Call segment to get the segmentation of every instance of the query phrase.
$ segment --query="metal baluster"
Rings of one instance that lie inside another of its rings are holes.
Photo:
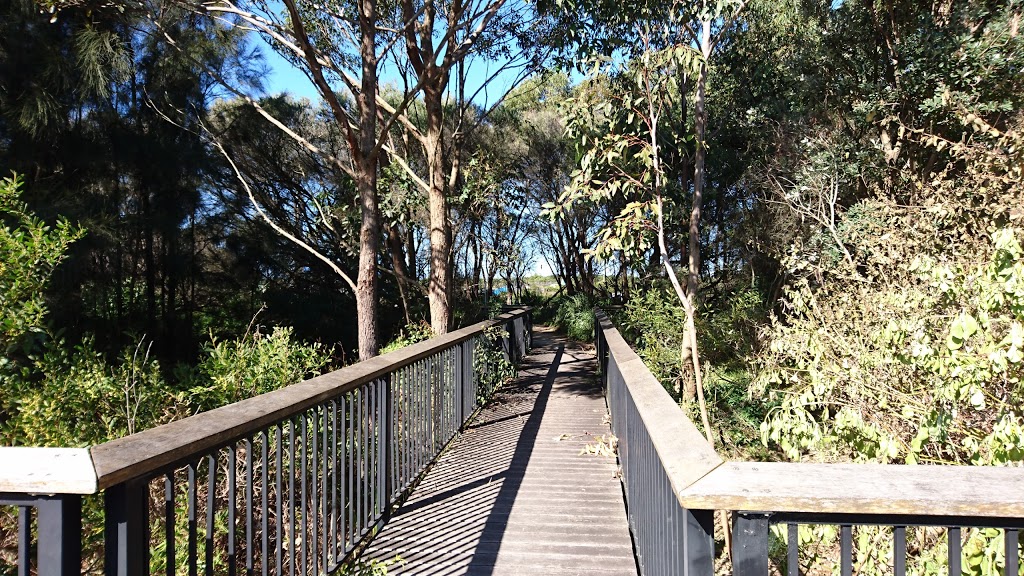
[[[174,576],[176,567],[176,562],[175,507],[174,478],[173,472],[168,472],[165,476],[165,503],[164,516],[165,528],[164,533],[166,546],[165,561],[165,571],[168,576]]]
[[[309,472],[311,484],[310,490],[311,494],[310,505],[308,512],[311,517],[312,522],[308,521],[304,513],[303,524],[307,531],[303,541],[305,553],[306,548],[305,544],[308,539],[310,543],[308,564],[304,563],[304,570],[303,574],[307,574],[306,569],[310,566],[316,567],[318,563],[317,559],[318,555],[317,542],[318,544],[317,532],[318,486],[317,472],[318,468],[319,436],[319,420],[317,408],[315,407],[308,412],[312,423],[311,435],[312,443]]]
[[[1019,572],[1019,550],[1018,529],[1006,529],[1004,532],[1004,540],[1005,568],[1004,572],[1005,576],[1018,576]]]
[[[275,473],[275,498],[276,502],[275,533],[275,575],[279,576],[283,575],[283,544],[282,531],[283,517],[282,480],[283,458],[282,446],[283,436],[283,426],[280,422],[276,427],[275,432],[275,464],[276,468]]]
[[[288,511],[290,522],[290,529],[288,533],[288,553],[289,575],[294,576],[296,572],[296,558],[295,547],[296,537],[295,494],[295,477],[296,423],[294,417],[289,422],[289,459],[288,482]]]
[[[894,534],[894,554],[893,563],[895,576],[905,576],[906,572],[906,526],[896,526],[893,528]]]
[[[214,572],[214,515],[216,507],[216,481],[217,459],[216,453],[207,456],[208,474],[207,515],[206,520],[205,549],[205,574],[208,576],[213,576]]]
[[[236,483],[237,449],[236,444],[232,443],[228,447],[228,537],[227,548],[228,572],[229,576],[233,576],[237,573],[236,562]]]
[[[308,453],[307,447],[308,437],[308,413],[303,413],[300,417],[300,431],[301,436],[300,453],[300,523],[300,560],[301,574],[305,575],[308,573],[307,564],[308,525],[307,508],[307,475]]]
[[[188,568],[190,576],[197,576],[198,572],[197,565],[198,556],[197,521],[197,492],[196,487],[197,467],[197,463],[190,463],[188,466],[188,492],[187,496],[188,500]]]
[[[338,548],[339,528],[338,524],[340,517],[338,506],[339,463],[338,450],[338,403],[336,399],[332,399],[330,403],[331,405],[332,423],[331,429],[332,445],[331,505],[331,559],[333,563],[338,561]]]
[[[362,536],[365,489],[364,445],[365,439],[363,428],[364,411],[363,404],[365,397],[363,389],[359,387],[357,391],[358,396],[355,403],[356,413],[356,433],[355,440],[357,471],[357,485],[356,490],[357,494],[355,510],[355,522],[353,528],[353,544],[358,543]]]
[[[345,454],[345,466],[348,472],[347,490],[345,490],[345,496],[342,500],[345,505],[345,518],[346,522],[345,529],[345,554],[353,547],[352,526],[355,522],[354,510],[355,506],[355,422],[353,417],[355,404],[355,393],[351,392],[345,400],[349,408],[344,412],[348,431]]]
[[[368,462],[367,487],[367,494],[366,525],[368,530],[374,523],[377,511],[377,478],[379,473],[378,448],[376,429],[377,422],[376,381],[365,384],[367,392],[367,419],[366,423],[367,437],[367,458]]]
[[[268,481],[269,454],[270,432],[269,428],[263,431],[263,439],[261,445],[261,491],[262,495],[261,502],[262,506],[261,511],[261,546],[260,563],[262,576],[268,576],[269,570],[268,544],[269,544],[268,524],[270,491]]]
[[[851,576],[852,572],[852,525],[843,525],[840,527],[841,539],[840,547],[841,561],[841,576]]]
[[[253,455],[254,445],[252,437],[245,439],[246,461],[246,490],[245,494],[246,506],[246,534],[245,539],[246,559],[245,566],[247,576],[252,576],[254,568],[254,556],[253,552],[254,542],[254,528],[253,524],[254,514],[254,506],[253,502],[255,481],[254,476],[254,459]]]
[[[787,528],[788,532],[787,553],[787,576],[799,576],[799,525],[795,523],[790,523]]]
[[[961,529],[958,527],[949,527],[947,532],[948,542],[948,554],[949,576],[960,576],[961,572],[961,560],[962,556],[961,541]]]
[[[18,576],[29,576],[30,571],[31,525],[31,520],[32,508],[25,506],[18,506]]]
[[[321,433],[321,463],[320,486],[321,515],[320,519],[321,533],[321,571],[326,574],[328,567],[328,545],[329,525],[327,489],[329,480],[328,463],[328,428],[329,414],[326,403],[322,406]]]

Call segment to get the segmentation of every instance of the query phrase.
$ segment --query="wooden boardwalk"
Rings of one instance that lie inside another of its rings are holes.
[[[594,354],[541,327],[535,327],[534,352],[522,363],[519,380],[502,390],[439,459],[407,501],[373,541],[363,558],[384,561],[402,558],[388,567],[388,574],[411,574],[419,576],[491,575],[495,576],[524,575],[637,575],[637,571],[614,456],[580,455],[582,448],[597,445],[598,437],[610,435],[605,402],[596,378]]]

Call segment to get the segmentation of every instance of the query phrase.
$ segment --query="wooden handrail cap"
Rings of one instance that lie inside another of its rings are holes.
[[[40,495],[63,494],[94,494],[97,489],[97,480],[89,450],[84,448],[10,447],[0,447],[0,493],[19,493]]]
[[[1003,517],[1024,517],[1024,469],[1004,467],[919,465],[728,462],[720,466],[680,493],[680,500],[686,508],[813,513]]]

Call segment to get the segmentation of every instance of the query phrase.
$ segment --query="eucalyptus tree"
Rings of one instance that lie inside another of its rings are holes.
[[[401,4],[400,20],[405,50],[400,56],[396,51],[395,66],[401,73],[405,95],[420,91],[422,107],[400,119],[404,140],[416,143],[423,161],[418,170],[408,146],[393,147],[394,159],[427,196],[430,245],[430,275],[428,289],[432,329],[438,334],[451,329],[454,262],[452,218],[452,199],[460,195],[460,187],[464,184],[463,169],[470,150],[470,134],[485,123],[493,110],[514,87],[539,69],[545,62],[549,49],[542,41],[550,31],[548,20],[538,15],[532,3],[503,0],[460,0],[445,2],[404,0]]]

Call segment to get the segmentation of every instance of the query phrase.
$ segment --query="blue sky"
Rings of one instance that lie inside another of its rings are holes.
[[[288,93],[294,97],[300,98],[304,97],[314,101],[319,100],[319,95],[315,87],[304,74],[283,58],[267,44],[260,40],[258,45],[265,59],[265,63],[271,72],[266,76],[265,88],[268,94]],[[477,102],[485,106],[504,95],[516,79],[514,74],[504,73],[493,80],[487,91],[479,94]],[[485,82],[490,73],[487,63],[478,59],[468,67],[467,94],[470,95]],[[383,82],[396,79],[385,66],[381,68],[381,77]]]

